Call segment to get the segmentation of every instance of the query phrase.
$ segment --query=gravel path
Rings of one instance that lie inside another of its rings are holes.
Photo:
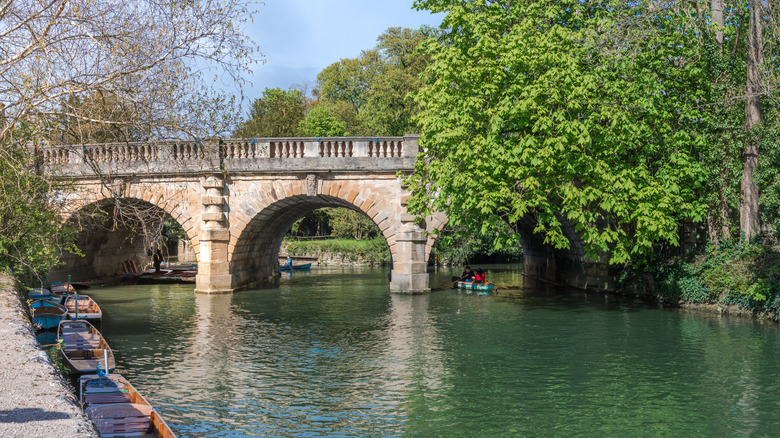
[[[98,437],[94,429],[79,407],[69,387],[54,369],[46,353],[39,348],[28,318],[11,279],[4,275],[0,275],[0,438],[67,438]]]

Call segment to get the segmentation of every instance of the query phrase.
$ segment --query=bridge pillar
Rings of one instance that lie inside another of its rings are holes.
[[[232,293],[232,277],[229,270],[228,255],[228,246],[230,238],[229,224],[224,209],[225,202],[224,191],[224,180],[219,176],[211,176],[200,179],[203,192],[201,199],[202,207],[202,225],[199,236],[199,249],[198,272],[196,279],[195,293],[211,294]]]
[[[426,253],[427,236],[421,228],[411,223],[406,223],[396,235],[396,251],[393,261],[393,268],[391,274],[390,289],[392,293],[417,294],[430,293],[429,276],[427,272]]]

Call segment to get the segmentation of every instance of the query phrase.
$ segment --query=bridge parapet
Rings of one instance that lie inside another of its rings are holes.
[[[418,136],[410,135],[401,137],[275,138],[234,139],[219,139],[199,141],[176,141],[71,145],[53,145],[39,146],[37,150],[41,163],[47,171],[63,177],[94,177],[96,172],[114,176],[144,174],[192,174],[215,173],[226,171],[236,173],[247,172],[378,171],[396,172],[413,170],[418,148],[417,142]]]

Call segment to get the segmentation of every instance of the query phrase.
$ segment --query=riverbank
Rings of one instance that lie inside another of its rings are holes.
[[[390,260],[390,255],[387,243],[383,237],[369,240],[341,239],[313,240],[298,241],[292,240],[284,240],[280,251],[280,255],[286,254],[292,256],[314,258],[319,265],[382,266],[389,264]]]
[[[626,294],[642,296],[659,301],[665,305],[687,309],[706,311],[719,314],[770,320],[780,323],[780,248],[737,240],[721,242],[720,246],[709,245],[700,253],[690,253],[683,256],[645,260],[628,269],[621,278],[619,291]]]
[[[67,438],[98,437],[90,422],[79,407],[71,389],[55,370],[46,354],[39,346],[13,280],[5,274],[0,274],[0,349],[3,353],[0,362],[0,437],[19,438]]]

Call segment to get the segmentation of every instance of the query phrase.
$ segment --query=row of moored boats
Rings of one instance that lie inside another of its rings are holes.
[[[115,367],[114,355],[106,340],[92,322],[101,323],[102,311],[96,302],[88,296],[79,294],[70,283],[51,285],[49,289],[41,288],[30,290],[28,300],[33,323],[41,331],[56,330],[56,341],[64,364],[71,374],[78,376],[79,400],[86,414],[92,421],[101,437],[115,437],[134,436],[164,438],[175,437],[169,426],[143,396],[121,375],[110,373]]]

